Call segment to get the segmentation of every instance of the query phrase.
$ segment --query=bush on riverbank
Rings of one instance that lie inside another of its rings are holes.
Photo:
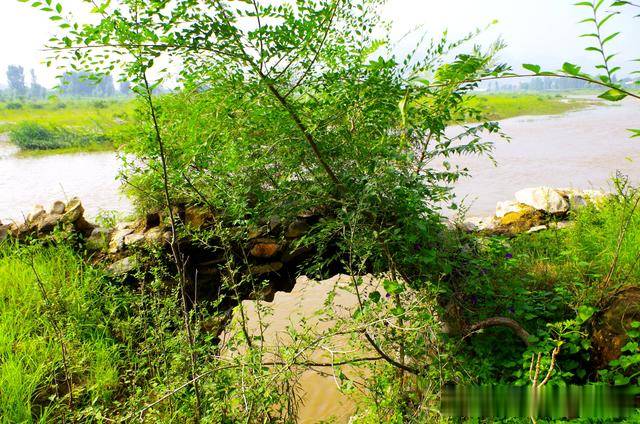
[[[438,295],[408,287],[401,289],[388,281],[383,286],[392,296],[369,294],[362,310],[338,322],[335,331],[357,334],[364,325],[386,351],[395,351],[398,342],[413,331],[397,327],[394,296],[402,297],[406,320],[422,330],[406,359],[409,366],[426,366],[422,377],[404,376],[401,386],[396,369],[381,361],[359,364],[362,395],[353,398],[359,406],[357,422],[425,422],[433,419],[430,408],[437,408],[437,395],[428,390],[434,384],[529,384],[530,359],[540,354],[543,375],[551,365],[552,350],[560,346],[548,385],[608,383],[615,384],[637,384],[640,370],[637,329],[640,313],[629,290],[640,286],[640,211],[634,206],[640,197],[637,191],[628,189],[597,206],[587,206],[574,213],[573,226],[514,237],[468,235],[454,229],[442,231],[442,257],[458,275],[448,281],[455,289],[441,315],[449,330],[443,335],[440,319],[432,314]],[[174,282],[166,254],[157,249],[133,248],[139,266],[127,280],[110,277],[99,268],[87,264],[77,240],[54,233],[53,244],[17,245],[7,242],[0,244],[0,329],[0,356],[0,385],[0,414],[12,421],[24,421],[34,416],[51,423],[66,420],[139,419],[139,411],[181,386],[189,367],[189,351],[181,317],[178,285]],[[241,355],[221,361],[217,337],[223,320],[217,299],[204,292],[197,308],[192,311],[195,346],[207,402],[202,411],[203,421],[219,422],[241,420],[247,412],[234,403],[243,397],[266,408],[288,398],[288,385],[298,377],[301,367],[262,367],[262,357],[239,340]],[[148,422],[189,421],[194,393],[184,388],[144,413]],[[498,315],[518,322],[532,337],[526,343],[508,328],[499,327],[467,332],[470,325]],[[309,349],[317,349],[317,341],[307,332],[294,335],[296,344],[283,352],[293,363]],[[356,353],[335,353],[335,362],[361,356],[369,348],[365,342]],[[345,394],[354,393],[349,381],[336,366],[336,378]],[[619,259],[608,287],[602,286],[616,255]],[[73,405],[70,409],[65,374],[73,380]],[[619,228],[626,221],[629,229],[621,243]],[[62,358],[61,339],[67,352],[67,372]],[[421,357],[444,362],[422,364]],[[609,360],[614,347],[620,359]],[[313,317],[320,311],[306,311]]]
[[[108,146],[111,142],[107,136],[103,135],[95,134],[53,126],[47,126],[32,122],[21,122],[9,131],[9,140],[24,150],[49,150],[75,148],[87,148],[91,146]]]

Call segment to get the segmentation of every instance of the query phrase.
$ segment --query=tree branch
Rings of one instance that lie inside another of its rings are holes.
[[[510,328],[523,342],[527,346],[531,345],[529,339],[530,335],[519,323],[512,319],[503,317],[494,317],[479,322],[469,327],[467,333],[469,334],[474,333],[487,328],[500,326]]]

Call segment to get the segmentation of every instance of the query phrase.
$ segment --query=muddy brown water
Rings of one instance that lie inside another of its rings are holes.
[[[511,142],[500,141],[497,137],[489,137],[496,141],[494,156],[497,162],[495,167],[488,158],[467,157],[453,162],[468,168],[473,176],[464,179],[456,186],[455,193],[459,199],[465,199],[470,208],[469,215],[490,215],[494,213],[497,201],[514,199],[514,193],[522,188],[544,185],[557,188],[600,189],[611,190],[610,180],[617,170],[629,176],[636,183],[640,183],[640,138],[631,139],[628,128],[640,128],[640,101],[629,100],[614,104],[600,105],[588,109],[556,116],[520,117],[501,121],[503,131],[512,138]]]

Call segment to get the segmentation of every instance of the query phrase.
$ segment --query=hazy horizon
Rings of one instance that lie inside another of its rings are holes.
[[[392,40],[399,40],[412,28],[436,37],[447,29],[453,39],[477,28],[483,28],[495,20],[499,22],[479,37],[480,42],[487,44],[500,37],[507,43],[507,47],[501,54],[501,59],[519,70],[521,63],[536,63],[550,69],[557,69],[567,60],[592,68],[597,62],[597,55],[583,51],[589,41],[578,36],[589,29],[587,25],[578,23],[585,15],[586,9],[573,6],[573,1],[555,0],[522,1],[504,0],[450,0],[445,4],[431,0],[391,0],[383,7],[383,16],[392,22]],[[6,69],[9,64],[24,66],[27,82],[29,70],[34,69],[40,83],[48,87],[55,85],[56,68],[48,68],[41,62],[47,57],[43,47],[57,29],[56,23],[49,20],[47,15],[31,7],[29,3],[21,3],[16,0],[6,0],[0,7],[0,38],[13,41],[0,48],[0,86],[6,86]],[[621,37],[609,45],[610,51],[620,54],[614,61],[618,65],[623,65],[640,55],[633,41],[640,39],[640,28],[630,19],[619,17],[614,21],[615,31],[622,31]],[[76,0],[80,11],[84,6],[80,0]],[[66,1],[64,5],[66,10],[72,9],[67,5],[74,3]],[[611,33],[614,29],[612,24],[608,29]]]

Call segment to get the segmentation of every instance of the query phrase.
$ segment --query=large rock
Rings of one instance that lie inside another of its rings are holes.
[[[0,242],[1,242],[7,238],[9,238],[8,237],[10,233],[10,228],[12,228],[8,225],[2,225],[1,221],[0,223]]]
[[[134,256],[130,256],[120,260],[110,265],[107,269],[112,276],[120,277],[125,276],[133,271],[138,268],[139,264],[137,260]]]
[[[213,222],[214,218],[213,214],[206,208],[194,206],[190,206],[185,209],[184,214],[184,222],[186,226],[195,229],[200,229]]]
[[[64,202],[60,201],[55,201],[52,206],[49,213],[52,214],[56,215],[60,215],[64,214],[66,206]]]
[[[528,208],[528,206],[522,203],[515,201],[505,201],[503,202],[498,202],[496,206],[496,212],[495,216],[498,218],[502,218],[506,215],[510,213],[516,212],[520,212]]]
[[[251,256],[258,258],[272,258],[280,252],[281,248],[279,244],[273,240],[269,239],[259,239],[253,246],[250,251]]]
[[[570,208],[569,202],[556,190],[548,187],[539,187],[535,188],[528,188],[517,192],[515,197],[518,202],[549,214],[563,214],[568,212]]]
[[[37,221],[37,232],[40,234],[47,234],[51,232],[61,221],[63,215],[55,214],[45,214]]]
[[[137,233],[133,233],[126,236],[125,235],[124,242],[124,246],[128,248],[136,246],[141,245],[145,239],[145,235]]]
[[[43,205],[36,205],[32,211],[27,216],[25,224],[33,224],[35,223],[46,214],[46,210],[45,212]]]
[[[109,245],[108,253],[114,254],[121,250],[125,248],[125,237],[133,233],[134,230],[131,228],[122,228],[120,229],[116,227],[116,229],[112,235]]]
[[[508,213],[500,219],[498,229],[501,232],[516,234],[524,232],[534,227],[542,225],[545,223],[545,218],[544,213],[531,207],[526,207],[519,211]]]
[[[75,197],[68,202],[66,206],[64,215],[62,217],[62,221],[66,223],[76,223],[79,219],[83,217],[84,212],[84,208],[79,198]]]
[[[151,229],[144,234],[145,242],[150,245],[159,245],[166,244],[170,243],[171,239],[171,232],[166,230],[161,227],[156,227]]]
[[[249,271],[252,275],[257,276],[268,274],[280,271],[284,266],[282,262],[274,262],[268,264],[258,265],[254,265],[249,267]]]
[[[492,217],[470,217],[466,218],[462,224],[464,230],[468,232],[474,232],[491,231],[496,228],[497,224],[495,217],[491,216]]]
[[[308,232],[310,228],[309,224],[304,220],[297,220],[291,223],[290,223],[286,230],[285,237],[290,239],[294,239],[298,238],[302,236]]]
[[[95,228],[89,237],[86,241],[86,246],[87,250],[92,251],[106,251],[109,245],[109,237],[111,233],[111,230],[104,228]]]

